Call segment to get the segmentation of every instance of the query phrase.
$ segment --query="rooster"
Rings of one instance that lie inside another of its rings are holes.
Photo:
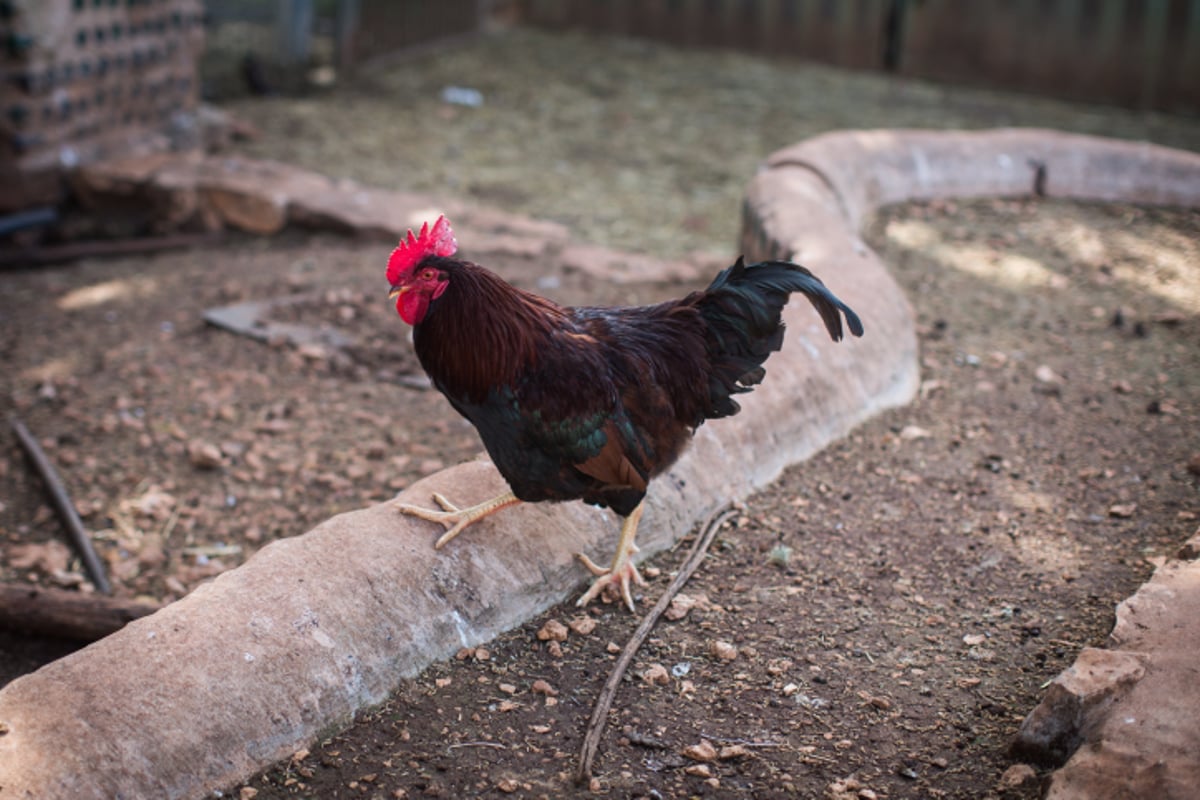
[[[415,352],[433,384],[478,431],[492,461],[509,484],[510,491],[480,504],[460,509],[439,493],[433,496],[441,511],[398,503],[400,512],[443,524],[446,530],[434,546],[439,549],[472,523],[519,502],[582,500],[614,511],[624,518],[612,566],[604,569],[580,553],[580,561],[597,577],[577,604],[584,606],[608,587],[617,588],[626,605],[634,612],[630,583],[645,584],[634,563],[636,533],[649,481],[673,464],[703,421],[733,415],[740,409],[732,395],[749,391],[764,378],[763,362],[783,344],[781,312],[791,292],[802,292],[818,311],[833,341],[843,338],[842,314],[855,337],[864,333],[859,317],[804,267],[781,260],[746,265],[742,259],[718,274],[709,287],[674,301],[639,307],[567,307],[514,287],[481,266],[454,257],[458,247],[448,221],[440,216],[431,228],[426,222],[416,236],[411,229],[388,259],[387,280],[400,317],[412,327]]]

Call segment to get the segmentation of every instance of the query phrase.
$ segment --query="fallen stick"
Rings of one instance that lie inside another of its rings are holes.
[[[579,768],[576,775],[576,782],[581,785],[592,778],[592,766],[603,730],[620,682],[638,650],[662,614],[679,591],[699,566],[716,534],[726,521],[736,513],[732,507],[725,506],[713,513],[706,521],[698,538],[673,581],[641,623],[623,649],[606,683],[596,701],[581,751]]]
[[[11,426],[19,442],[45,485],[60,519],[68,533],[69,538],[81,560],[90,580],[100,593],[110,595],[112,590],[103,566],[67,492],[57,472],[34,437],[20,420],[14,415],[9,418]]]
[[[146,603],[31,585],[0,584],[0,626],[25,633],[64,638],[87,642],[95,641],[118,630],[130,621],[158,610],[156,605]]]
[[[0,249],[0,268],[39,266],[73,261],[91,257],[106,258],[149,254],[165,250],[212,245],[221,239],[220,234],[208,233],[182,233],[148,237],[86,240],[53,245],[43,245],[28,247],[7,247]]]

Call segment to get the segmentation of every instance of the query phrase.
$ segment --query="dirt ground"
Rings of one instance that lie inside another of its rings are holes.
[[[884,215],[868,232],[918,306],[924,380],[919,402],[877,418],[753,498],[684,592],[700,602],[682,621],[661,623],[620,692],[598,760],[599,792],[620,797],[746,796],[863,797],[1037,797],[1037,780],[1002,791],[1007,745],[1046,682],[1069,664],[1082,646],[1103,646],[1117,604],[1199,525],[1200,483],[1186,466],[1200,451],[1196,425],[1200,404],[1200,214],[1058,203],[986,202],[901,207]],[[636,619],[611,605],[582,616],[566,605],[457,660],[436,664],[348,730],[245,784],[263,797],[565,796],[592,703]],[[555,647],[536,635],[551,620],[578,627],[580,618],[593,620]],[[682,556],[665,555],[650,562],[661,571],[641,602],[650,605]],[[719,755],[711,764],[685,755],[706,740]]]
[[[1036,797],[1037,780],[1001,792],[1008,740],[1050,680],[1085,646],[1104,644],[1115,606],[1200,525],[1200,479],[1187,468],[1200,450],[1200,213],[1047,202],[977,201],[889,209],[866,232],[911,298],[920,319],[923,383],[918,402],[873,420],[751,499],[684,591],[698,602],[683,620],[660,623],[620,692],[597,762],[598,792],[610,796]],[[0,406],[27,421],[61,471],[122,595],[169,601],[241,562],[270,539],[300,533],[332,514],[385,499],[418,477],[476,454],[478,439],[437,394],[420,388],[402,326],[383,296],[385,248],[290,234],[273,240],[238,239],[219,248],[0,275]],[[471,144],[490,129],[530,130],[434,102],[428,115],[397,114],[395,149],[363,139],[370,115],[447,81],[482,83],[491,98],[522,78],[517,67],[586,54],[591,82],[533,87],[511,101],[591,120],[629,112],[627,148],[688,127],[671,124],[686,68],[722,97],[821,85],[818,125],[888,124],[875,103],[896,82],[822,69],[518,32],[371,77],[343,94],[238,108],[266,132],[253,150],[396,186],[456,188],[440,167],[416,163],[427,125],[441,125],[459,153],[464,195],[583,226],[592,240],[667,254],[726,247],[736,231],[738,197],[756,158],[817,131],[786,121],[733,167],[686,138],[605,176],[588,172],[622,156],[605,150],[603,127],[570,124],[573,153],[557,206],[520,167],[533,156]],[[566,796],[591,705],[637,618],[609,604],[582,615],[568,605],[400,685],[395,698],[317,746],[229,791],[247,797]],[[945,100],[952,124],[1039,123],[1196,144],[1200,123],[913,84],[890,106],[898,123],[919,124],[920,110]],[[89,588],[12,439],[0,454],[0,579]],[[565,302],[638,303],[684,293],[689,284],[609,286],[555,265],[487,254],[485,242],[462,247],[517,283]],[[343,329],[357,340],[347,352],[253,341],[204,324],[204,308],[274,297],[277,318]],[[0,680],[8,680],[70,647],[6,635],[0,642]],[[622,94],[628,70],[651,63],[667,77],[657,102],[638,107]],[[642,609],[659,595],[682,554],[658,556]],[[342,119],[347,129],[313,126],[284,138],[295,119]],[[561,643],[536,637],[550,619],[573,625]],[[686,198],[655,213],[644,205],[663,193]],[[724,144],[715,114],[696,122]],[[473,159],[509,164],[503,175]]]

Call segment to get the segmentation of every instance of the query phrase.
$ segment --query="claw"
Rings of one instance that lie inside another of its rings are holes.
[[[442,524],[447,530],[434,544],[434,549],[440,549],[471,524],[510,505],[521,502],[511,491],[500,496],[471,507],[460,508],[439,493],[434,492],[431,497],[441,507],[441,511],[400,503],[393,504],[395,508],[402,513]]]
[[[584,554],[576,554],[580,561],[596,577],[591,586],[576,604],[581,607],[585,606],[610,586],[615,586],[631,613],[637,613],[631,590],[631,582],[641,586],[647,585],[633,562],[633,555],[637,553],[638,549],[634,541],[643,506],[639,505],[623,523],[615,557],[612,566],[608,568],[600,567]]]
[[[636,613],[636,606],[632,596],[631,582],[644,587],[646,582],[630,559],[626,557],[624,565],[615,563],[613,568],[600,567],[584,554],[578,552],[577,557],[585,567],[597,577],[588,590],[577,602],[577,606],[584,607],[610,587],[617,588],[626,606],[632,613]],[[634,546],[633,553],[637,550]]]

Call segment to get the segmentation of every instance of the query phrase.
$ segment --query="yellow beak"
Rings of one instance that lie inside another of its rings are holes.
[[[410,290],[411,285],[392,286],[388,295],[389,299],[394,299]]]

